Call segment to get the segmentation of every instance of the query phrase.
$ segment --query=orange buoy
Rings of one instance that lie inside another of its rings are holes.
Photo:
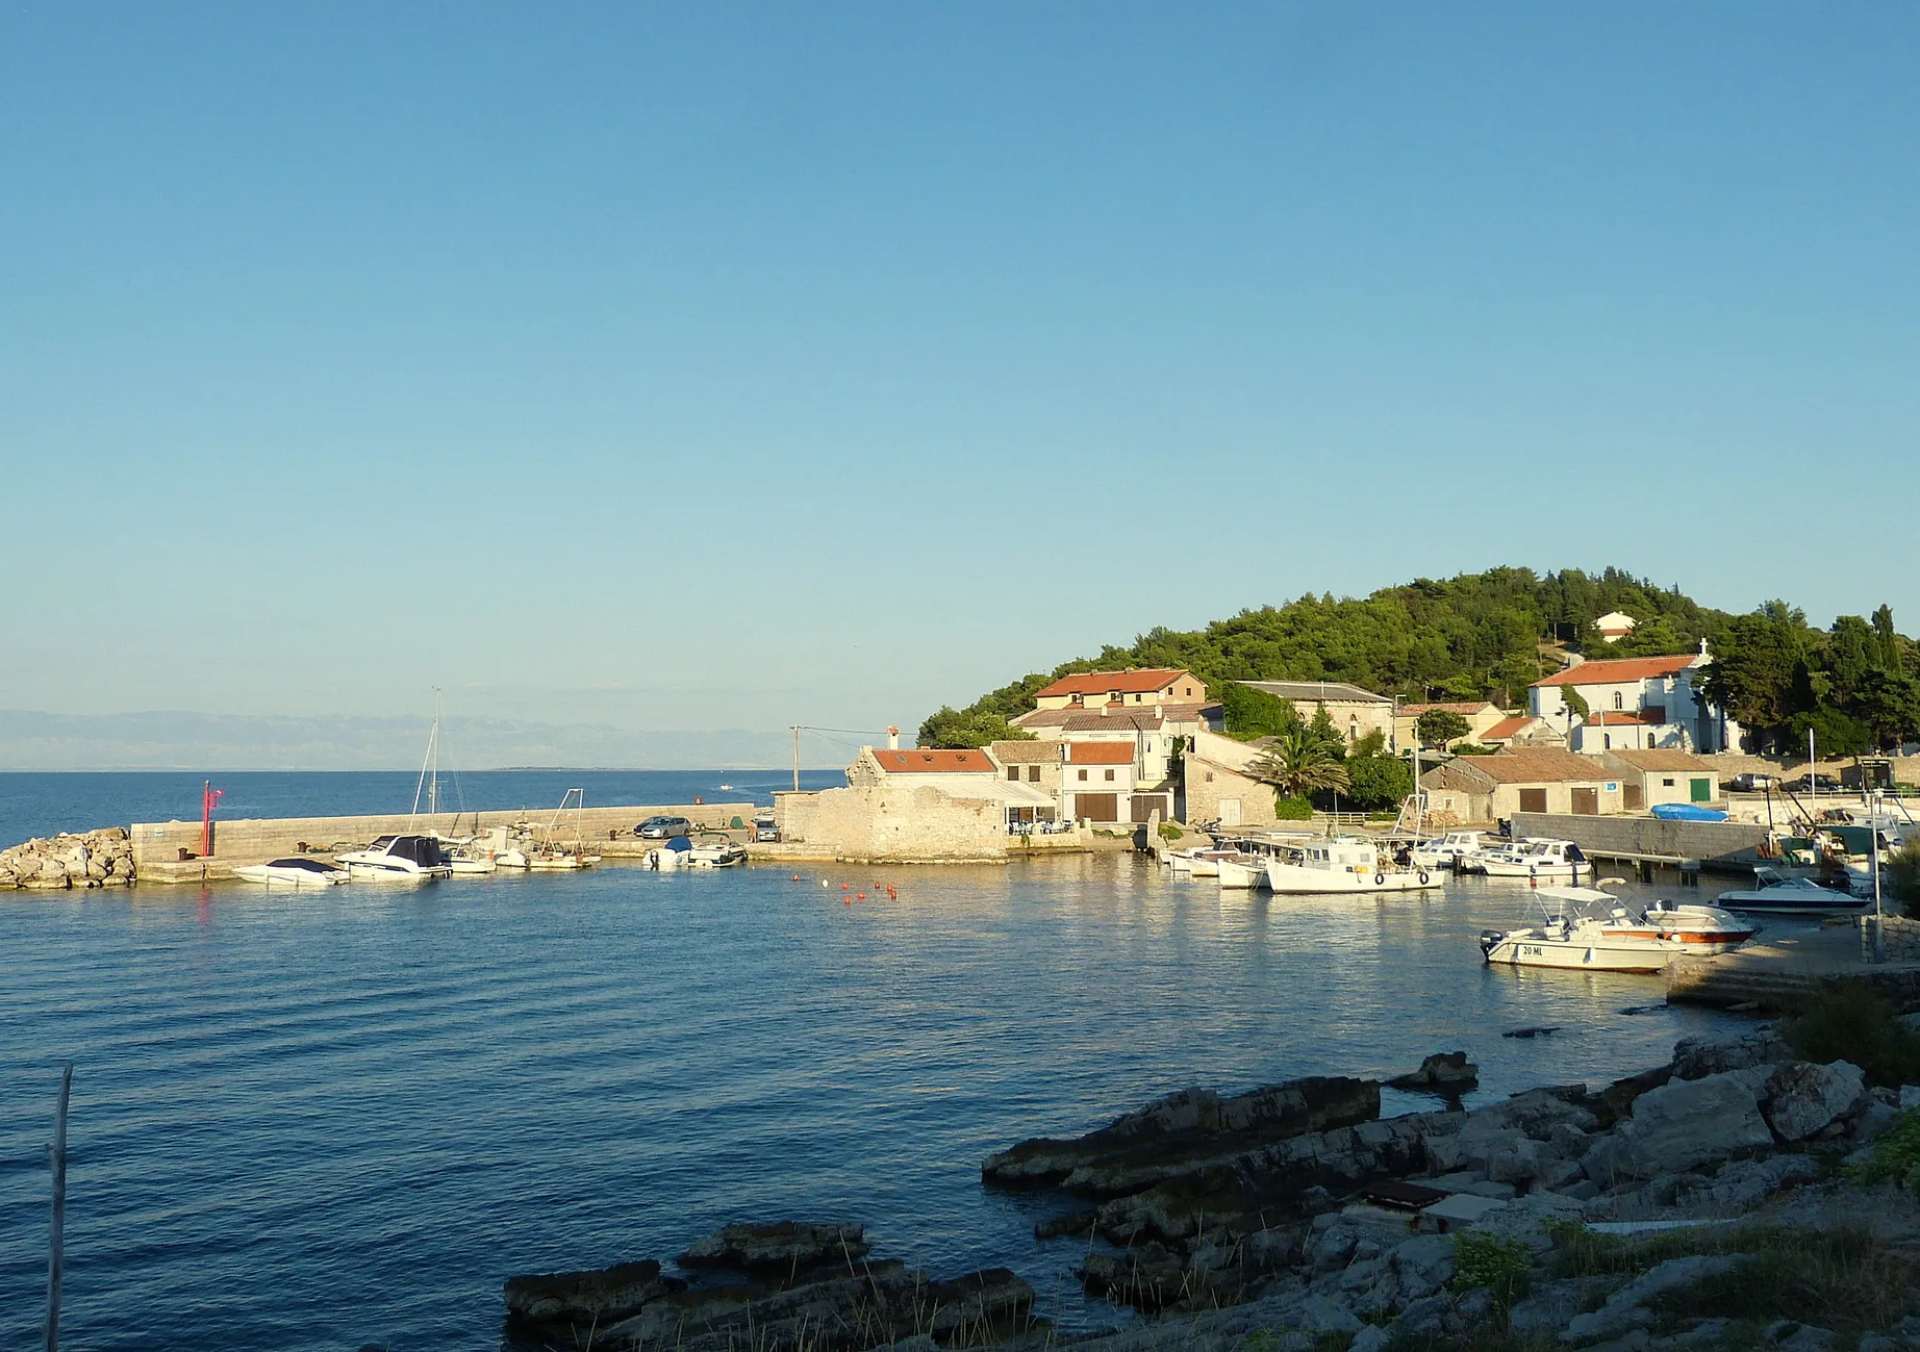
[[[843,905],[850,906],[852,898],[849,896],[843,896]]]
[[[801,876],[796,874],[791,876],[791,881],[799,881]]]
[[[862,900],[867,899],[867,893],[863,891],[856,894],[857,899],[861,899]]]
[[[851,891],[851,883],[843,883],[841,884],[843,891]]]
[[[897,899],[898,894],[896,890],[893,886],[889,885],[886,889],[888,895],[890,899]]]

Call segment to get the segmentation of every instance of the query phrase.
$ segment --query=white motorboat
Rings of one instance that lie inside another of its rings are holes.
[[[1490,877],[1519,877],[1539,881],[1562,881],[1577,882],[1583,873],[1592,877],[1592,865],[1577,844],[1567,840],[1531,839],[1520,842],[1518,848],[1504,857],[1486,856],[1483,871]]]
[[[1457,862],[1486,847],[1484,833],[1478,830],[1458,830],[1447,832],[1440,837],[1416,843],[1407,856],[1414,867],[1429,869],[1450,869],[1455,867]]]
[[[587,869],[600,862],[602,856],[595,854],[587,854],[578,849],[566,850],[549,847],[537,848],[526,855],[526,868],[536,871],[566,871]]]
[[[1478,848],[1467,853],[1462,859],[1461,868],[1466,872],[1485,874],[1492,863],[1518,860],[1526,842],[1488,839]]]
[[[336,855],[337,862],[347,866],[353,880],[386,881],[420,881],[449,877],[451,872],[437,841],[427,835],[381,835],[364,849]]]
[[[435,838],[453,875],[458,876],[476,876],[493,874],[498,867],[495,850],[485,841],[475,837],[453,838],[436,834]]]
[[[1775,866],[1757,866],[1754,887],[1723,892],[1715,898],[1715,905],[1731,910],[1780,914],[1826,914],[1857,913],[1870,904],[1870,899],[1823,885],[1811,878],[1787,873]]]
[[[1402,867],[1384,858],[1376,842],[1351,836],[1323,842],[1311,842],[1272,857],[1266,862],[1266,884],[1277,894],[1345,894],[1402,892],[1441,887],[1443,875],[1436,870]]]
[[[340,866],[307,856],[296,856],[271,860],[265,863],[239,866],[232,871],[236,877],[249,882],[268,886],[305,887],[319,887],[343,884],[349,881],[349,870]]]
[[[743,866],[748,860],[747,849],[728,838],[723,837],[717,840],[694,843],[686,853],[683,862],[685,867],[699,869],[713,869]]]
[[[1487,963],[1625,973],[1649,973],[1663,971],[1677,954],[1702,955],[1728,951],[1753,936],[1758,928],[1717,907],[1656,904],[1635,916],[1612,895],[1594,888],[1552,887],[1539,890],[1541,901],[1552,900],[1572,909],[1549,915],[1542,925],[1506,931],[1483,931],[1480,942]]]
[[[1176,876],[1210,877],[1218,875],[1217,862],[1220,858],[1231,858],[1237,851],[1207,846],[1169,852],[1166,856],[1166,862]]]

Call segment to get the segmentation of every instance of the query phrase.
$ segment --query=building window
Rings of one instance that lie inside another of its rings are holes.
[[[1624,706],[1623,694],[1619,691],[1615,691],[1613,695],[1613,708],[1617,711],[1622,710]]]
[[[1041,777],[1039,765],[1030,765],[1028,769],[1027,777],[1029,782],[1038,783]]]
[[[1603,749],[1611,749],[1611,734],[1603,734]]]
[[[1104,777],[1106,781],[1111,782],[1115,780],[1115,771],[1110,768],[1105,770]]]
[[[1108,692],[1108,702],[1122,702],[1122,697],[1121,692],[1116,690]]]
[[[1011,766],[1007,768],[1007,780],[1014,782],[1018,782],[1020,775],[1020,771],[1018,766]]]
[[[1134,701],[1137,704],[1143,702],[1144,696],[1140,693],[1135,692]]]
[[[1662,782],[1662,786],[1666,788],[1671,788],[1675,787],[1675,779],[1671,778],[1663,778]]]
[[[1078,771],[1078,780],[1081,782],[1085,782],[1088,777],[1087,771],[1083,768]]]
[[[1205,774],[1205,782],[1210,783],[1214,782],[1214,777],[1213,772],[1207,771]]]

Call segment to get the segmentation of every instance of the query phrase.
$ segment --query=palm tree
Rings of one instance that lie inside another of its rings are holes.
[[[1301,724],[1287,728],[1273,737],[1267,749],[1249,764],[1249,773],[1258,780],[1273,785],[1285,798],[1300,798],[1319,790],[1346,790],[1349,784],[1348,770],[1323,736],[1316,735],[1311,727]]]

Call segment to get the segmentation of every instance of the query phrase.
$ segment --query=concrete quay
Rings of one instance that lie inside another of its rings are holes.
[[[411,816],[405,814],[214,821],[212,855],[199,857],[203,824],[179,821],[133,824],[130,831],[136,879],[141,881],[191,884],[231,877],[235,867],[299,853],[331,853],[364,845],[381,834],[438,832],[448,836],[472,835],[495,827],[526,828],[537,842],[580,843],[603,856],[641,857],[660,842],[636,840],[632,830],[647,817],[657,815],[683,816],[707,831],[737,829],[751,822],[757,807],[744,802],[590,807],[555,818],[553,812],[516,810]]]
[[[1711,956],[1678,958],[1667,968],[1668,1002],[1788,1012],[1816,991],[1822,982],[1847,978],[1864,979],[1905,1011],[1920,1009],[1920,946],[1909,935],[1920,923],[1888,917],[1884,922],[1891,961],[1873,963],[1867,927],[1872,917],[1830,919],[1817,928],[1754,941],[1733,952]]]
[[[1598,860],[1677,867],[1696,862],[1701,870],[1747,876],[1762,859],[1758,850],[1766,843],[1766,827],[1752,823],[1671,821],[1642,816],[1517,813],[1511,818],[1513,836],[1570,840],[1589,856]]]

